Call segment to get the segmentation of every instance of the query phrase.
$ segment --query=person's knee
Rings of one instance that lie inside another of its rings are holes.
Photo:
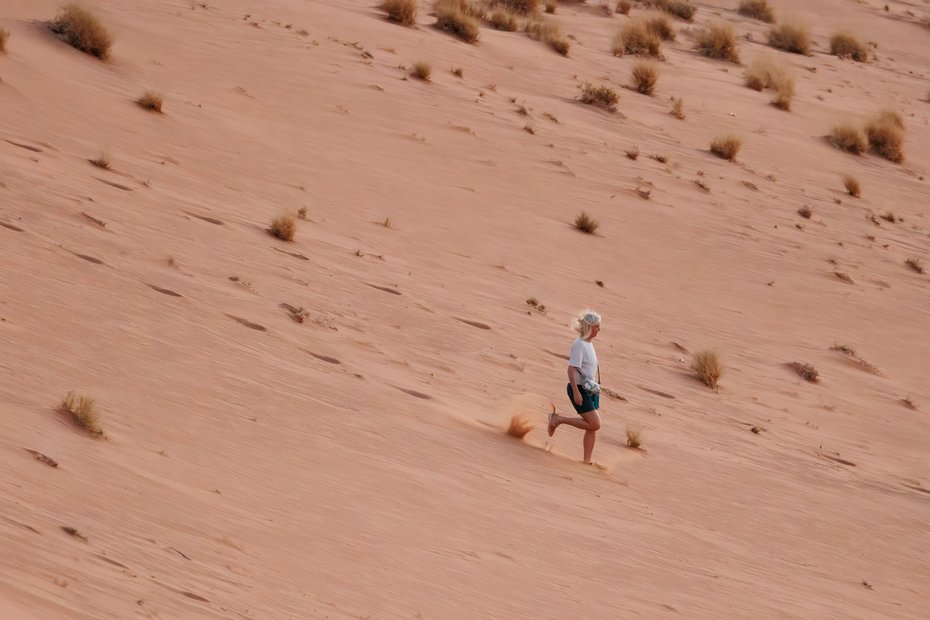
[[[594,419],[588,420],[589,430],[596,431],[600,429],[601,425],[600,420],[596,417],[592,418]]]

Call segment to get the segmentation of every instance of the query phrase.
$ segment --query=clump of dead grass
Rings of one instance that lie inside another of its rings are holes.
[[[675,41],[676,37],[675,29],[672,23],[667,16],[661,13],[651,13],[644,15],[641,19],[647,29],[664,41]]]
[[[859,181],[851,175],[846,174],[843,178],[846,191],[852,196],[858,198],[861,196],[861,189]]]
[[[528,305],[540,312],[546,312],[546,306],[538,301],[535,297],[531,297],[526,300],[527,305]]]
[[[833,128],[829,137],[830,142],[837,148],[856,155],[862,154],[866,149],[868,145],[866,138],[858,128],[848,123],[841,123]]]
[[[645,0],[643,4],[648,8],[654,8],[678,17],[691,22],[696,11],[696,7],[688,0]]]
[[[638,157],[640,153],[639,149],[636,145],[625,151],[626,157],[630,159],[635,161]]]
[[[805,205],[798,209],[798,214],[802,217],[806,219],[810,219],[812,217],[813,213],[812,209],[809,206]]]
[[[283,215],[273,219],[268,232],[277,238],[288,242],[293,241],[297,229],[296,220],[290,215]]]
[[[160,113],[162,112],[163,99],[160,93],[150,90],[146,90],[136,103],[143,108],[149,110]]]
[[[724,367],[716,353],[712,351],[703,351],[693,355],[692,362],[692,368],[696,374],[699,380],[709,387],[716,390],[720,379],[723,373]]]
[[[848,345],[836,343],[832,346],[831,350],[839,352],[847,359],[859,368],[869,373],[881,376],[881,372],[877,367],[860,356],[858,354],[854,348]]]
[[[110,56],[110,49],[112,45],[112,37],[108,31],[93,13],[75,4],[68,4],[61,8],[55,18],[49,25],[49,29],[67,44],[78,50],[96,57],[102,60],[107,60]]]
[[[738,9],[738,14],[768,23],[774,23],[774,12],[767,0],[741,0]]]
[[[544,7],[545,12],[549,14],[555,14],[558,7],[558,0],[545,0]]]
[[[539,0],[492,0],[491,4],[501,6],[517,14],[526,15],[534,13],[537,9],[540,3]]]
[[[830,41],[830,53],[841,58],[850,58],[855,61],[860,62],[867,62],[868,58],[868,47],[860,42],[853,34],[845,31],[841,31],[832,35]]]
[[[462,40],[471,43],[476,42],[480,35],[480,24],[471,6],[467,0],[436,0],[434,7],[437,27],[450,33]]]
[[[405,26],[412,26],[416,24],[417,10],[417,4],[416,0],[384,0],[381,4],[379,8],[387,14],[388,19]]]
[[[421,61],[413,64],[411,74],[414,77],[423,81],[429,82],[431,79],[431,71],[432,71],[430,63]]]
[[[534,427],[525,414],[521,413],[517,413],[512,416],[507,431],[508,435],[517,439],[523,439]]]
[[[745,79],[746,86],[754,90],[760,91],[771,89],[776,92],[771,104],[784,110],[790,110],[794,92],[794,79],[783,66],[777,65],[772,57],[764,56],[755,59],[746,70]]]
[[[650,95],[654,94],[656,85],[659,75],[659,71],[657,66],[654,62],[638,61],[634,65],[631,72],[632,82],[632,87],[638,92],[645,95]]]
[[[803,379],[808,382],[815,383],[819,382],[819,373],[813,365],[809,363],[793,362],[795,363],[790,364],[791,368]]]
[[[111,170],[112,164],[108,154],[102,151],[97,158],[88,160],[91,164],[99,168],[106,170]]]
[[[912,257],[905,260],[905,265],[917,273],[922,274],[926,271],[921,260],[915,257]]]
[[[525,29],[530,38],[535,40],[544,42],[561,55],[567,56],[570,49],[570,44],[568,40],[564,35],[558,22],[540,17],[537,19],[530,19],[526,21]]]
[[[640,449],[642,444],[642,439],[640,431],[629,427],[627,427],[626,432],[627,441],[627,445],[631,448],[636,449]]]
[[[732,134],[726,134],[717,137],[711,142],[710,151],[719,157],[730,161],[734,160],[742,145],[742,138]]]
[[[580,231],[589,234],[594,234],[599,227],[599,222],[586,213],[587,212],[583,211],[577,215],[574,221],[574,227]]]
[[[580,101],[585,104],[601,106],[611,111],[615,110],[620,96],[612,89],[606,86],[596,86],[586,81],[581,87]]]
[[[670,111],[671,115],[680,120],[684,120],[686,117],[683,107],[683,98],[672,98],[672,107]]]
[[[519,26],[519,22],[517,16],[512,12],[503,8],[499,8],[492,11],[487,18],[488,23],[493,27],[498,30],[509,32],[514,32],[518,30]]]
[[[890,110],[884,110],[868,121],[865,127],[866,136],[869,144],[873,150],[883,157],[898,164],[904,160],[903,152],[904,126],[903,120],[897,112]]]
[[[76,394],[73,392],[69,392],[62,402],[60,408],[62,412],[71,417],[78,426],[94,437],[101,437],[105,434],[102,429],[99,415],[96,410],[95,405],[95,400],[91,397]]]
[[[810,55],[811,43],[811,39],[808,27],[800,22],[786,22],[770,28],[768,39],[769,45],[775,48],[792,53],[806,55]]]
[[[726,60],[739,64],[739,55],[736,37],[732,26],[724,22],[712,23],[709,27],[697,32],[695,40],[698,51],[703,55],[710,58]]]
[[[633,5],[633,3],[629,0],[619,0],[616,5],[615,12],[619,14],[628,15]]]
[[[646,20],[640,19],[634,19],[624,25],[614,38],[612,48],[613,55],[620,56],[626,54],[648,56],[658,58],[661,54],[661,38],[647,26]]]

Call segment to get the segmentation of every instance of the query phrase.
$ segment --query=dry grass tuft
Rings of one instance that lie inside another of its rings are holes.
[[[467,0],[436,0],[434,7],[437,27],[450,33],[464,41],[471,43],[477,41],[480,35],[480,24]]]
[[[584,211],[583,211],[574,219],[574,227],[580,231],[589,234],[594,234],[599,227],[599,223]]]
[[[546,13],[551,14],[555,14],[558,7],[558,0],[545,0],[544,8]]]
[[[49,25],[49,29],[67,44],[83,52],[104,60],[109,59],[112,42],[112,38],[110,34],[93,13],[75,4],[68,4],[61,8],[56,17]]]
[[[625,151],[627,159],[628,158],[635,161],[639,157],[640,152],[637,146],[635,146]]]
[[[683,98],[672,98],[672,107],[669,113],[680,120],[684,120],[686,117],[685,113],[683,109]]]
[[[291,215],[283,215],[273,219],[269,229],[269,233],[281,240],[289,242],[293,241],[296,231],[296,221]]]
[[[163,100],[160,94],[151,90],[146,90],[143,94],[137,101],[137,104],[145,109],[161,113],[162,111]]]
[[[675,41],[676,37],[675,29],[672,23],[666,15],[659,13],[652,13],[644,16],[642,20],[646,27],[663,41]]]
[[[303,219],[301,220],[306,220],[308,215],[308,208],[305,206],[299,208],[297,212],[298,218]]]
[[[799,23],[787,22],[773,27],[769,32],[768,41],[770,46],[787,52],[808,55],[810,54],[811,43],[811,39],[809,31],[806,25]]]
[[[585,104],[596,105],[603,107],[611,111],[615,110],[620,96],[613,90],[606,86],[595,86],[590,83],[585,83],[581,88],[580,101]]]
[[[658,78],[659,72],[657,65],[653,62],[639,61],[634,64],[632,71],[632,87],[638,92],[645,95],[653,95]]]
[[[850,175],[844,175],[844,185],[847,192],[852,196],[858,198],[861,196],[861,190],[859,181],[854,177]]]
[[[834,344],[831,348],[831,350],[839,352],[861,369],[872,374],[881,376],[881,371],[875,366],[858,355],[854,348],[847,345]]]
[[[866,138],[860,130],[847,122],[834,127],[829,138],[831,143],[836,147],[847,152],[858,155],[862,154],[866,149],[868,145]]]
[[[379,8],[387,14],[389,20],[393,21],[405,26],[412,26],[416,24],[417,10],[417,4],[416,0],[384,0]]]
[[[622,56],[626,54],[646,56],[658,58],[661,54],[661,38],[649,28],[646,21],[642,19],[637,19],[626,23],[614,37],[612,49],[613,56]]]
[[[508,435],[517,439],[523,439],[534,427],[527,418],[525,414],[519,413],[512,416],[510,423],[507,430]]]
[[[429,63],[420,61],[413,64],[411,76],[424,81],[430,81],[431,77],[431,66]]]
[[[697,8],[691,4],[690,0],[644,0],[644,5],[648,8],[654,8],[676,16],[687,21],[691,21]]]
[[[830,53],[841,58],[850,58],[855,61],[860,62],[867,62],[868,58],[868,47],[860,42],[854,35],[848,32],[842,31],[832,35],[830,41]]]
[[[540,303],[535,297],[531,297],[526,300],[526,302],[528,305],[540,312],[545,313],[546,309],[545,305]]]
[[[451,73],[457,77],[462,78],[463,78],[464,72],[463,68],[459,67],[454,67],[451,69]]]
[[[732,27],[726,23],[720,22],[712,24],[707,28],[696,33],[696,43],[698,51],[703,55],[710,58],[726,60],[739,64],[739,55],[736,36]]]
[[[905,265],[914,271],[922,275],[925,271],[922,261],[918,258],[911,257],[905,260]]]
[[[774,23],[774,12],[767,0],[741,0],[738,9],[738,14],[762,21],[766,23]]]
[[[493,27],[498,30],[510,32],[514,32],[518,30],[519,26],[519,22],[517,16],[512,12],[503,8],[499,8],[490,13],[487,19],[488,23]]]
[[[615,12],[619,14],[628,15],[633,5],[630,0],[619,0],[616,5]]]
[[[812,217],[813,213],[812,209],[806,205],[798,209],[798,214],[802,217],[806,219],[810,219]]]
[[[745,79],[746,86],[754,90],[761,91],[767,89],[775,90],[775,96],[771,103],[782,110],[790,110],[794,92],[794,79],[783,66],[776,65],[774,59],[764,56],[755,59],[746,70]]]
[[[628,427],[626,430],[627,444],[630,448],[636,449],[640,449],[642,443],[641,439],[641,435],[640,431],[633,429]]]
[[[803,363],[795,362],[790,365],[795,372],[804,380],[813,383],[819,382],[819,374],[815,367],[808,363]]]
[[[10,34],[7,30],[0,28],[0,53],[6,54],[6,44]]]
[[[567,38],[563,35],[560,25],[554,21],[540,18],[538,19],[531,19],[526,22],[525,27],[526,32],[532,39],[546,43],[553,49],[563,56],[567,56],[570,49],[570,44]]]
[[[742,145],[742,139],[732,134],[726,134],[715,138],[711,143],[710,148],[711,152],[722,158],[730,161],[734,160]]]
[[[95,402],[93,398],[81,395],[77,395],[73,392],[69,392],[63,401],[60,408],[62,412],[72,417],[76,424],[94,437],[102,437],[104,433],[101,427],[99,416],[95,408]]]
[[[778,108],[786,111],[790,111],[795,89],[794,79],[785,72],[781,72],[773,77],[772,85],[775,91],[775,95],[771,103]]]
[[[540,3],[539,0],[493,0],[492,4],[504,7],[514,13],[522,15],[526,15],[534,13],[537,9]]]
[[[95,159],[88,160],[91,164],[95,166],[106,170],[110,170],[112,166],[111,161],[109,157],[106,153],[102,153]]]
[[[692,362],[692,368],[695,372],[699,380],[709,387],[716,390],[724,368],[716,353],[712,351],[703,351],[693,355]]]
[[[866,135],[869,144],[873,150],[883,157],[895,163],[900,163],[904,159],[902,146],[904,137],[904,125],[901,117],[896,111],[886,110],[881,112],[867,122],[865,129]]]

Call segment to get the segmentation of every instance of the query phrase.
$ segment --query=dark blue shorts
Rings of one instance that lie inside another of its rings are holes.
[[[582,397],[582,401],[581,405],[576,405],[574,401],[572,383],[567,383],[567,394],[572,405],[578,414],[588,413],[589,412],[599,410],[599,394],[592,394],[584,389],[582,386],[578,386]]]

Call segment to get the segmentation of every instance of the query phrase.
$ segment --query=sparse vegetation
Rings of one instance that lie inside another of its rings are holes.
[[[563,34],[560,26],[557,22],[539,17],[538,19],[530,19],[526,21],[525,29],[530,38],[546,43],[553,49],[563,56],[567,56],[570,49],[570,44],[567,38]]]
[[[95,159],[88,160],[91,164],[99,168],[107,170],[111,170],[111,162],[109,157],[106,153],[102,153]]]
[[[734,160],[742,145],[742,139],[732,134],[726,134],[715,138],[711,143],[710,148],[711,152],[722,158],[730,161]]]
[[[641,433],[637,430],[628,427],[626,430],[627,444],[630,448],[636,449],[640,449],[641,445]]]
[[[95,402],[93,398],[69,392],[63,401],[60,408],[63,413],[70,416],[78,426],[94,437],[102,437],[104,433],[101,426],[99,416],[95,408]]]
[[[841,58],[850,58],[855,61],[860,62],[867,62],[868,58],[868,47],[860,42],[854,35],[848,32],[842,31],[832,35],[830,41],[830,53]]]
[[[695,372],[699,380],[709,387],[716,390],[724,368],[716,353],[712,351],[702,351],[694,355],[692,359],[692,368]]]
[[[701,179],[697,179],[695,180],[694,181],[695,185],[699,187],[700,189],[706,193],[710,193],[710,189],[708,185],[702,180]]]
[[[417,10],[417,4],[416,0],[384,0],[380,6],[380,9],[385,12],[390,20],[405,26],[412,26],[416,24]]]
[[[637,146],[633,146],[625,152],[626,156],[630,159],[635,161],[639,157],[640,152]]]
[[[904,160],[903,151],[904,125],[903,120],[897,112],[890,110],[884,110],[868,121],[865,128],[866,136],[871,147],[878,154],[892,162],[899,163]]]
[[[288,242],[293,241],[296,231],[296,221],[291,215],[283,215],[273,219],[269,230],[270,234],[284,241]]]
[[[767,0],[741,0],[738,9],[738,14],[768,23],[774,23],[774,12]]]
[[[795,22],[786,22],[770,28],[768,40],[770,46],[787,52],[805,55],[810,55],[811,39],[809,31],[806,25]]]
[[[813,383],[819,382],[819,374],[815,367],[808,363],[803,363],[795,362],[790,365],[800,377],[806,381]]]
[[[452,74],[457,77],[462,78],[464,74],[464,72],[463,68],[459,67],[454,67],[450,70]]]
[[[527,418],[525,414],[519,413],[512,416],[510,423],[507,430],[508,435],[517,439],[523,439],[534,427]]]
[[[794,94],[794,78],[781,66],[777,66],[771,57],[759,57],[754,60],[747,69],[745,76],[745,85],[754,90],[761,91],[767,89],[775,90],[775,96],[771,103],[780,109],[789,110]]]
[[[543,303],[542,305],[535,297],[531,297],[526,300],[527,304],[538,311],[543,313],[546,311],[546,307]]]
[[[477,41],[480,35],[480,25],[467,0],[436,0],[434,7],[437,27],[450,33],[464,41],[471,43]]]
[[[878,368],[858,355],[854,348],[847,345],[835,344],[831,348],[831,350],[839,352],[861,369],[876,375],[882,375]]]
[[[628,54],[654,57],[658,58],[661,53],[661,38],[647,26],[647,22],[643,19],[634,19],[624,25],[615,36],[613,41],[612,52],[614,56],[622,56]]]
[[[926,271],[921,260],[917,258],[912,257],[905,260],[905,265],[917,273],[922,274]]]
[[[847,152],[858,155],[862,154],[866,149],[868,144],[864,135],[858,128],[848,123],[844,123],[834,127],[829,138],[831,143],[836,147]]]
[[[137,101],[137,104],[145,109],[160,113],[162,110],[163,100],[160,94],[151,90],[146,90],[143,94]]]
[[[661,13],[648,14],[641,18],[646,27],[663,41],[675,41],[676,37],[675,29],[672,23],[667,16]]]
[[[545,0],[545,12],[549,14],[555,14],[558,7],[558,0]]]
[[[503,8],[498,8],[491,12],[487,19],[488,23],[497,30],[512,32],[517,31],[519,27],[519,23],[516,15],[512,12]]]
[[[633,5],[630,0],[619,0],[616,5],[615,12],[619,14],[628,15]]]
[[[684,120],[686,117],[685,113],[683,109],[683,98],[672,98],[672,107],[670,113],[675,117],[680,120]]]
[[[581,91],[580,101],[585,104],[596,105],[600,106],[612,111],[614,111],[619,100],[619,95],[613,90],[606,86],[596,86],[587,82],[581,86]]]
[[[102,60],[107,60],[110,56],[110,49],[112,45],[112,36],[93,13],[75,4],[68,4],[61,8],[55,18],[49,25],[49,29],[67,44],[78,50],[96,57]]]
[[[658,68],[655,63],[644,61],[637,61],[632,68],[632,86],[638,92],[645,95],[653,95],[659,74]]]
[[[574,219],[574,227],[583,232],[589,234],[594,234],[599,227],[599,223],[584,211],[583,211]]]
[[[6,44],[8,40],[10,32],[0,27],[0,53],[6,54]]]
[[[307,219],[308,212],[308,208],[305,206],[298,208],[297,214],[300,219],[305,220]]]
[[[854,197],[859,198],[861,194],[861,190],[859,181],[854,177],[848,174],[844,176],[844,185],[846,190],[850,195]]]
[[[668,157],[664,155],[654,154],[650,157],[656,161],[663,164],[667,163],[668,159]]]
[[[423,81],[430,81],[431,77],[431,65],[427,62],[420,61],[413,64],[411,75],[414,77]]]
[[[706,57],[731,61],[739,64],[739,55],[736,37],[732,27],[728,23],[719,22],[711,24],[708,28],[696,32],[696,41],[697,49]]]
[[[798,209],[798,214],[802,217],[806,219],[810,219],[812,217],[813,213],[812,209],[809,206],[805,205]]]
[[[786,111],[790,111],[794,93],[794,79],[785,72],[781,72],[773,79],[773,87],[775,90],[775,95],[771,103],[778,108]]]
[[[492,0],[492,3],[503,7],[515,13],[522,15],[527,15],[535,12],[540,3],[539,0]]]
[[[691,21],[696,11],[696,7],[691,4],[690,0],[644,0],[644,5],[648,8],[654,8],[676,16],[687,21]]]

